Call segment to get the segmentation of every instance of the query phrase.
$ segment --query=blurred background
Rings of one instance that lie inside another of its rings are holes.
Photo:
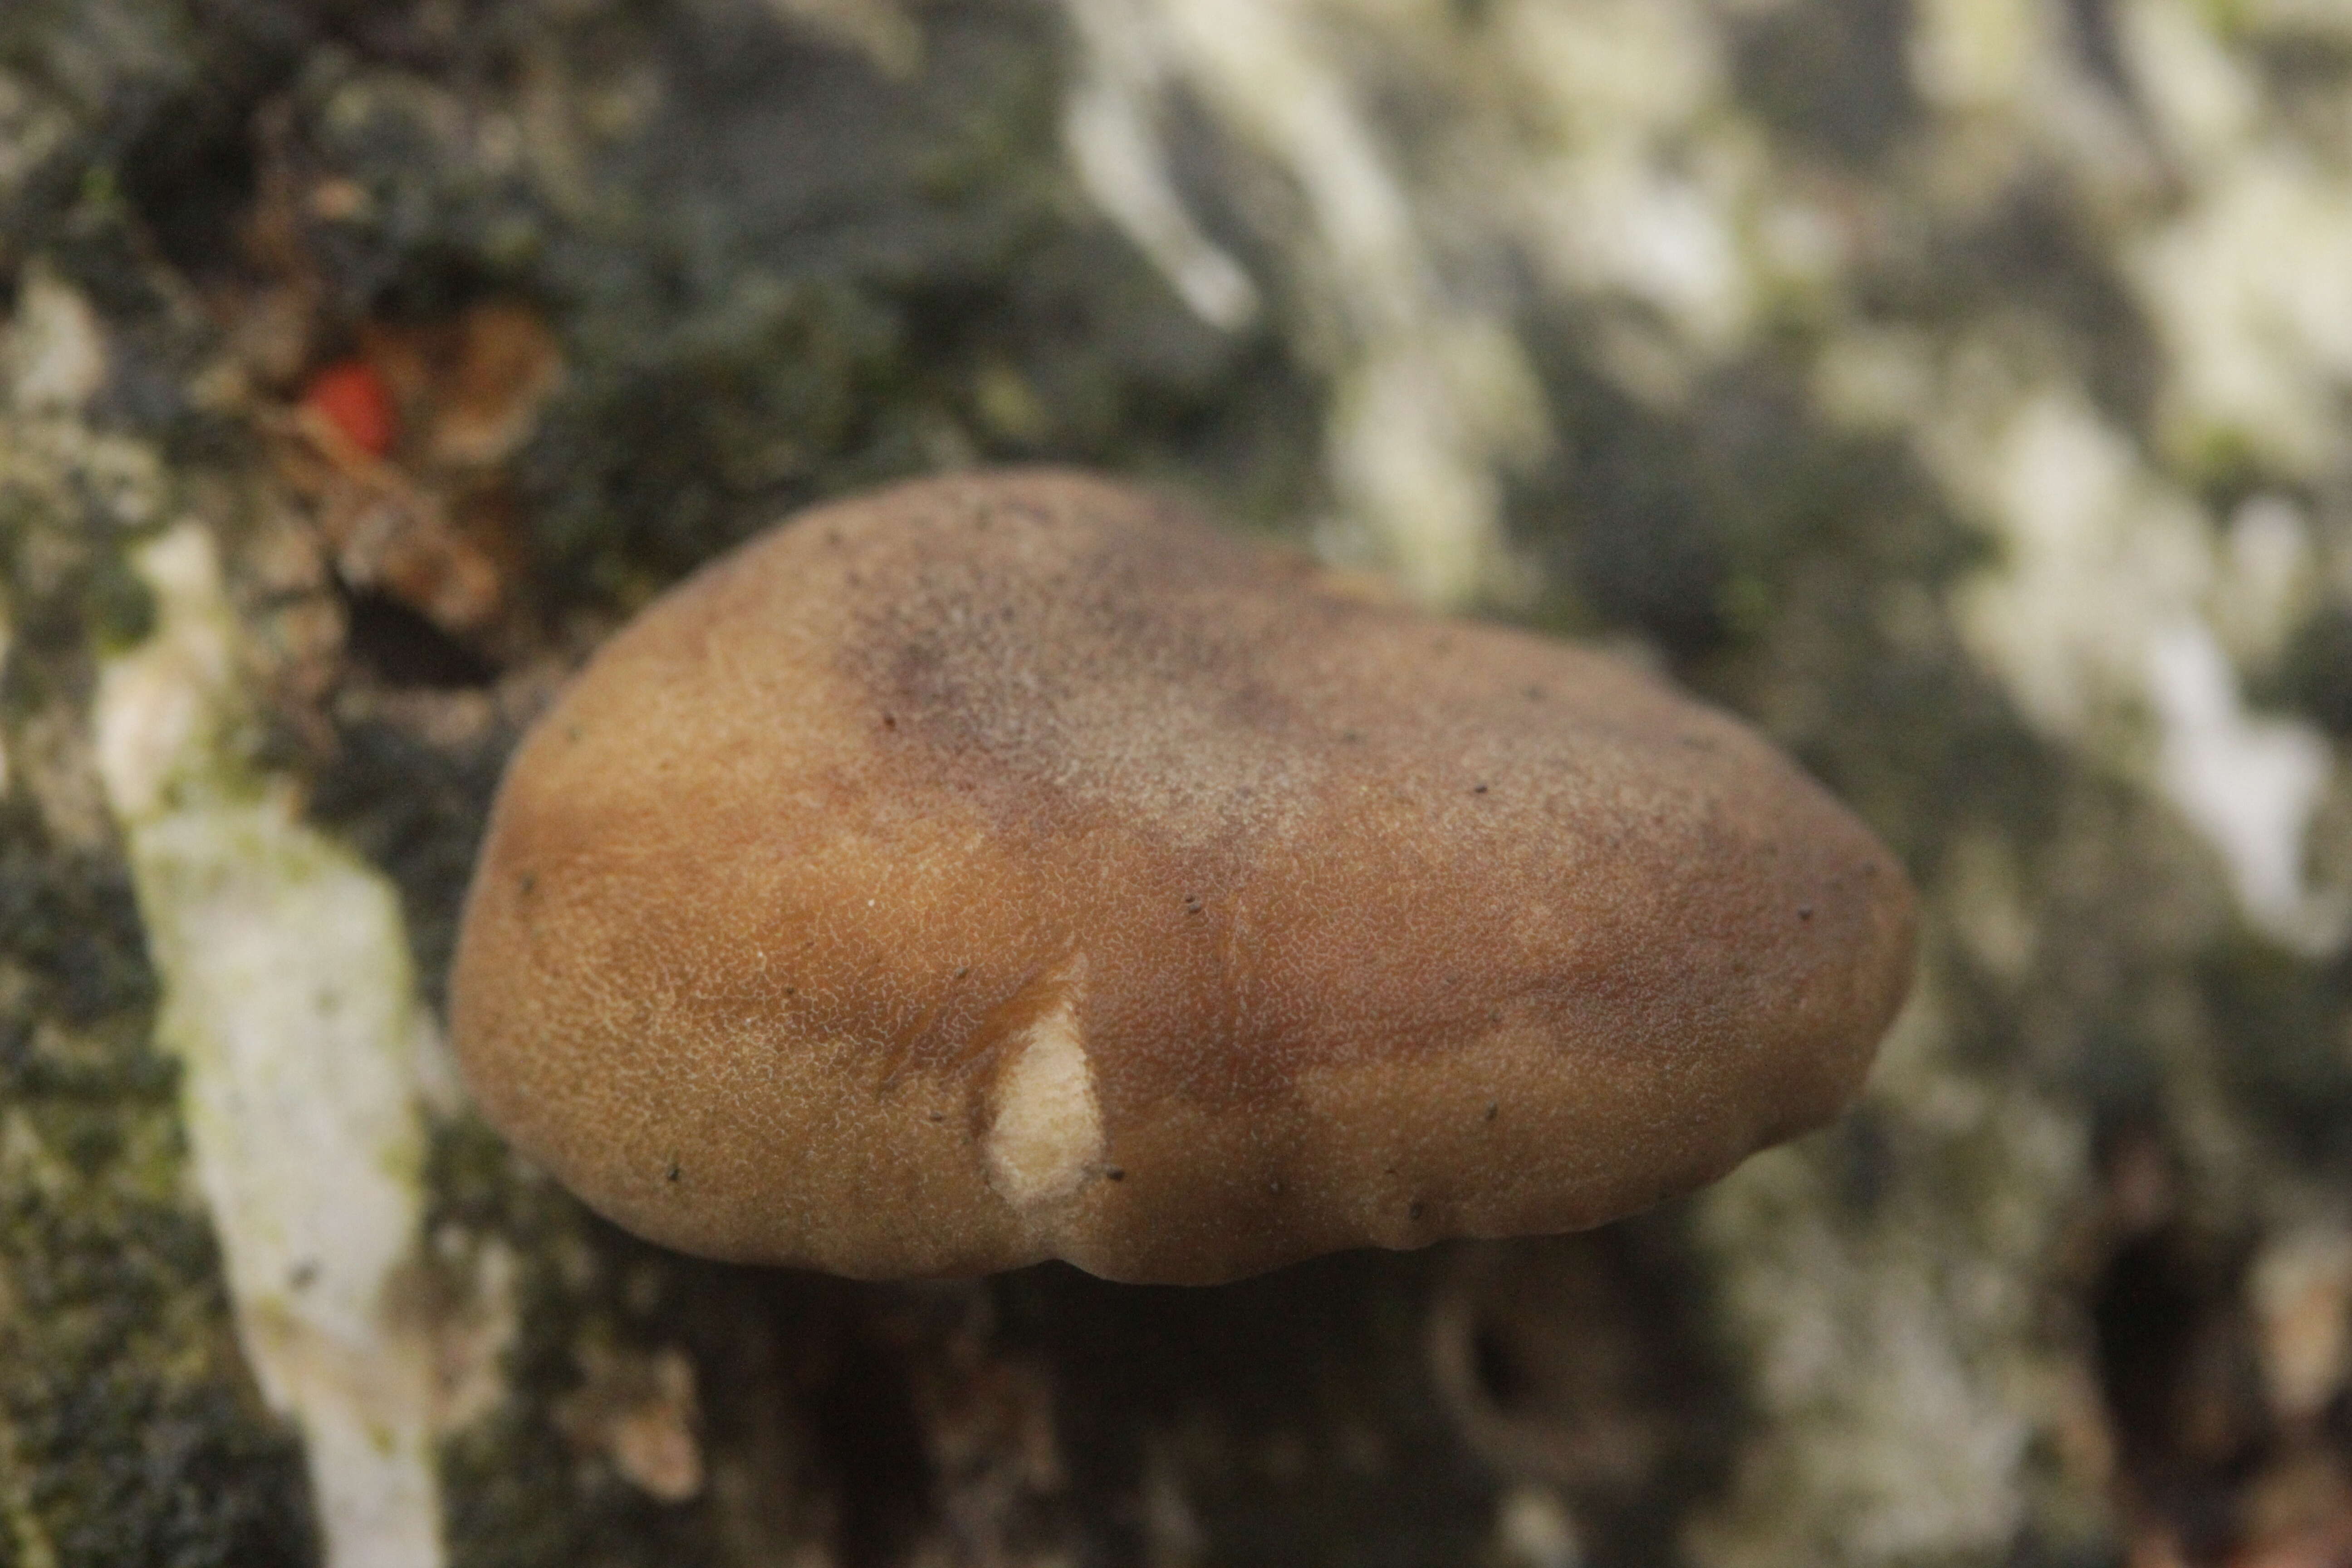
[[[2352,0],[0,0],[0,1565],[401,1568],[1070,1564],[2325,1566],[2352,1552]],[[653,592],[799,504],[905,475],[1036,458],[1098,466],[1393,580],[1422,603],[1608,643],[1756,721],[1875,825],[1925,892],[1921,977],[1857,1110],[1695,1198],[1587,1237],[1337,1258],[1206,1292],[1113,1287],[1055,1266],[987,1280],[886,1288],[695,1263],[623,1237],[509,1154],[463,1104],[437,1019],[463,879],[504,754],[567,671]]]

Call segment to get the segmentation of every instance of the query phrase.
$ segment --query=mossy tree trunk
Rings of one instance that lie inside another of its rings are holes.
[[[2326,281],[2352,268],[2352,26],[2332,6],[1517,0],[1436,7],[1190,0],[14,0],[0,27],[0,1564],[1036,1563],[1948,1563],[2328,1561],[2352,1532],[2346,1333],[2352,1290],[2352,963],[2344,956],[2352,723],[2352,309]],[[801,502],[918,471],[1041,458],[1114,468],[1475,612],[1614,641],[1762,724],[1875,825],[1914,869],[1929,910],[1919,994],[1850,1118],[1691,1202],[1591,1237],[1333,1258],[1213,1292],[1122,1289],[1053,1268],[979,1282],[878,1288],[688,1261],[617,1234],[506,1151],[464,1106],[436,1032],[457,901],[503,755],[567,669],[650,593]]]

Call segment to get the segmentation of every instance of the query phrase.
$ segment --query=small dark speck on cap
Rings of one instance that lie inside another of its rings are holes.
[[[1485,1109],[1484,1119],[1486,1122],[1491,1122],[1496,1120],[1499,1110],[1499,1102],[1490,1100]]]
[[[673,1160],[668,1163],[666,1173],[666,1181],[674,1184],[679,1181],[682,1173],[681,1166],[677,1161]]]
[[[970,972],[969,964],[958,967],[954,973],[953,978],[960,979],[966,977]]]
[[[1114,1182],[1122,1182],[1125,1178],[1126,1173],[1122,1167],[1115,1166],[1105,1167],[1104,1174],[1108,1180]]]
[[[535,873],[525,872],[519,879],[519,889],[521,894],[527,896],[533,892],[536,883]]]
[[[929,1121],[935,1123],[945,1121],[945,1112],[933,1111],[929,1113]]]
[[[1482,783],[1474,786],[1473,793],[1476,795],[1485,795],[1489,793],[1489,785]]]
[[[894,714],[886,712],[881,716],[884,728],[895,730],[898,721]]]
[[[1353,729],[1348,729],[1341,731],[1339,738],[1343,743],[1360,743],[1362,738],[1360,732]]]
[[[1800,905],[1797,913],[1801,921],[1810,921],[1813,916],[1814,910],[1811,905]]]
[[[1411,1202],[1408,1210],[1408,1217],[1414,1220],[1422,1218],[1425,1211],[1425,1204],[1422,1201],[1417,1199]]]
[[[580,727],[576,724],[565,726],[564,735],[567,742],[579,742],[582,737],[582,731]]]
[[[1542,700],[1546,695],[1543,686],[1531,684],[1525,688],[1525,696],[1531,700]]]

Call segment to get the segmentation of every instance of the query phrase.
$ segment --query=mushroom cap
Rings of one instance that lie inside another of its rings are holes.
[[[1341,1247],[1575,1230],[1713,1180],[1756,1149],[1826,1121],[1854,1091],[1909,979],[1915,918],[1904,872],[1859,821],[1748,729],[1612,658],[1531,635],[1370,604],[1309,562],[1214,531],[1167,501],[1073,472],[1020,471],[920,481],[805,512],[667,592],[606,645],[520,747],[499,795],[466,910],[451,1002],[463,1072],[488,1117],[593,1206],[635,1232],[688,1252],[877,1278],[982,1272],[1057,1257],[1115,1280],[1213,1283]]]

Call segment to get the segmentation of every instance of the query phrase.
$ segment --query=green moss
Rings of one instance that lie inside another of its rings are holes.
[[[790,1271],[716,1266],[651,1247],[595,1219],[477,1122],[442,1128],[431,1157],[440,1265],[463,1280],[482,1247],[501,1246],[516,1259],[518,1324],[499,1405],[444,1445],[442,1471],[452,1568],[530,1568],[585,1558],[606,1564],[690,1564],[768,1560],[815,1550],[846,1563],[900,1563],[912,1543],[947,1529],[936,1422],[951,1430],[977,1416],[956,1401],[919,1408],[919,1384],[938,1400],[984,1364],[1037,1365],[1050,1373],[1060,1451],[1072,1470],[1067,1499],[1009,1489],[1010,1530],[1065,1552],[1074,1542],[1106,1561],[1139,1561],[1144,1471],[1151,1451],[1173,1457],[1217,1562],[1312,1564],[1476,1562],[1491,1525],[1496,1479],[1462,1442],[1430,1387],[1421,1337],[1436,1257],[1368,1254],[1332,1258],[1238,1286],[1209,1291],[1117,1287],[1053,1265],[970,1286],[866,1286]],[[758,1463],[754,1504],[714,1483],[700,1498],[672,1507],[646,1498],[566,1426],[565,1409],[582,1390],[583,1346],[681,1350],[697,1368],[706,1452]],[[970,1462],[1018,1468],[994,1454]],[[1647,1540],[1664,1539],[1652,1508]]]
[[[2227,1045],[2215,1055],[2223,1082],[2238,1100],[2241,1111],[2269,1133],[2279,1147],[2340,1177],[2352,1170],[2352,1065],[2344,1049],[2347,1018],[2352,1018],[2352,958],[2316,963],[2246,937],[2221,944],[2202,956],[2199,978],[2215,1038]]]
[[[144,639],[153,628],[156,612],[152,593],[119,552],[109,551],[97,555],[85,585],[82,611],[96,650],[102,652],[121,652]]]
[[[1744,103],[1780,135],[1797,145],[1856,165],[1881,159],[1918,118],[1919,108],[1903,52],[1910,18],[1903,0],[1834,0],[1829,3],[1764,12],[1735,23],[1735,81]]]
[[[757,1321],[739,1274],[635,1244],[596,1220],[566,1194],[523,1166],[487,1128],[470,1119],[437,1129],[429,1158],[430,1233],[454,1243],[442,1247],[440,1264],[463,1278],[479,1247],[496,1242],[511,1247],[520,1271],[513,1289],[519,1328],[504,1361],[504,1394],[494,1410],[446,1442],[440,1464],[450,1568],[540,1568],[548,1563],[591,1561],[618,1568],[688,1567],[722,1561],[709,1503],[664,1506],[631,1486],[602,1456],[577,1444],[563,1430],[562,1406],[582,1384],[578,1349],[583,1342],[691,1343],[714,1310],[743,1307],[747,1324]],[[703,1309],[664,1322],[647,1310],[681,1299]],[[723,1413],[730,1389],[706,1389]]]
[[[1048,1361],[1067,1393],[1060,1409],[1090,1535],[1108,1561],[1141,1561],[1148,1552],[1134,1509],[1148,1450],[1157,1446],[1202,1520],[1205,1560],[1221,1563],[1370,1564],[1478,1562],[1494,1509],[1495,1479],[1463,1446],[1427,1381],[1423,1316],[1443,1255],[1358,1254],[1315,1261],[1266,1278],[1209,1290],[1118,1287],[1055,1265],[1004,1277],[992,1292],[1015,1342]],[[1379,1456],[1349,1455],[1348,1433],[1378,1433]]]
[[[156,1563],[180,1568],[292,1568],[318,1558],[300,1454],[293,1436],[264,1409],[236,1345],[220,1260],[192,1187],[178,1113],[174,1067],[152,1043],[157,990],[121,847],[106,839],[63,841],[22,784],[0,798],[0,1552],[36,1568]],[[79,426],[47,430],[38,461],[0,462],[0,565],[13,635],[0,704],[13,762],[37,720],[46,732],[37,751],[84,744],[98,650],[132,643],[151,626],[154,608],[123,556],[136,540],[110,503],[108,452],[82,460]],[[58,767],[43,793],[98,789],[86,755]],[[170,325],[135,315],[120,321],[121,342],[165,344]],[[103,823],[101,802],[82,797],[70,809]]]
[[[316,1560],[298,1445],[259,1405],[231,1338],[218,1258],[205,1221],[189,1208],[170,1064],[149,1043],[154,990],[120,859],[57,845],[21,798],[0,803],[0,956],[14,982],[0,1003],[0,1491],[11,1496],[18,1550],[69,1568],[153,1562],[179,1568],[289,1568]]]
[[[319,36],[324,14],[284,0],[14,0],[0,11],[0,66],[61,118],[67,130],[0,193],[0,268],[37,251],[71,253],[88,235],[94,216],[139,207],[144,252],[203,272],[225,260],[235,244],[235,226],[220,221],[220,209],[251,189],[251,106],[280,82],[301,49]],[[145,261],[89,270],[105,309],[119,308],[112,282],[136,291],[148,273]]]
[[[359,211],[311,232],[338,314],[433,314],[489,291],[520,295],[546,308],[563,339],[568,374],[519,467],[534,539],[561,591],[629,602],[807,500],[972,458],[1078,460],[1164,475],[1265,520],[1294,510],[1315,473],[1321,438],[1304,374],[1266,335],[1235,342],[1195,321],[1146,260],[1087,212],[1063,164],[1058,115],[1060,41],[1048,16],[1026,5],[986,4],[925,11],[922,74],[903,81],[755,6],[595,8],[558,34],[500,10],[486,21],[478,46],[490,60],[560,62],[579,102],[625,92],[637,106],[617,129],[572,123],[560,153],[493,174],[475,134],[482,108],[426,74],[315,56],[296,94],[299,135],[321,169],[368,194]],[[1029,389],[1024,418],[1004,419],[1003,387]]]
[[[2352,609],[2331,604],[2304,622],[2290,640],[2274,676],[2256,697],[2269,699],[2301,714],[2340,740],[2352,740]]]
[[[476,745],[458,750],[436,749],[390,725],[361,721],[342,728],[336,754],[317,770],[310,805],[313,817],[394,879],[401,893],[404,919],[422,994],[436,1001],[444,994],[464,894],[505,754],[517,737],[502,727]]]

